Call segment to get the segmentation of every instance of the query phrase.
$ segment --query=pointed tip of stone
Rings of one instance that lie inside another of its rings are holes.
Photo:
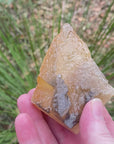
[[[62,27],[62,29],[60,29],[64,32],[68,32],[67,33],[71,31],[73,31],[73,29],[71,25],[67,23],[65,23]]]

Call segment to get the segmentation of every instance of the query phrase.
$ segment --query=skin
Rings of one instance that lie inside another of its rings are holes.
[[[35,108],[31,102],[31,98],[35,89],[33,89],[28,92],[28,94],[24,94],[19,97],[17,103],[20,113],[16,118],[15,121],[15,127],[18,140],[20,144],[114,144],[114,122],[111,118],[111,117],[103,105],[100,99],[94,99],[90,101],[86,104],[82,113],[81,118],[79,123],[80,129],[80,133],[76,135],[64,128],[52,119],[47,116],[37,109]]]

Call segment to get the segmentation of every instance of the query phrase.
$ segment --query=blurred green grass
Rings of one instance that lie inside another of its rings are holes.
[[[4,1],[0,0],[0,144],[12,144],[17,143],[16,136],[14,128],[14,120],[18,112],[16,101],[20,94],[26,93],[32,88],[36,87],[36,79],[39,72],[39,69],[46,52],[53,38],[60,30],[61,25],[66,22],[71,23],[75,30],[75,25],[72,21],[73,16],[75,7],[75,1],[64,1],[71,6],[67,7],[67,11],[63,11],[63,3],[59,0],[48,2],[45,0],[41,1],[31,0],[27,1],[27,0],[19,1],[15,0],[8,0]],[[76,31],[79,36],[86,42],[91,52],[92,56],[108,80],[113,85],[114,74],[113,70],[114,66],[114,44],[111,42],[106,50],[105,45],[112,38],[114,27],[114,18],[112,17],[108,20],[114,1],[111,2],[106,10],[104,15],[96,31],[91,35],[83,34],[85,33],[84,26],[88,29],[90,28],[88,22],[89,9],[91,5],[91,1],[87,1],[89,2],[85,6],[86,8],[83,12],[83,16],[87,21],[82,22],[80,26]],[[107,104],[108,110],[114,120],[114,99]]]

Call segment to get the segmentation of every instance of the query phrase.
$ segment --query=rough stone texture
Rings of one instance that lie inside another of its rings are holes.
[[[114,90],[108,83],[108,82],[96,64],[91,57],[90,51],[89,50],[87,46],[77,35],[69,24],[64,24],[60,32],[53,41],[45,57],[40,70],[40,77],[50,85],[54,87],[56,92],[57,93],[53,95],[52,105],[51,106],[55,108],[50,112],[50,116],[60,123],[61,124],[69,129],[75,133],[77,133],[77,123],[79,120],[79,116],[81,115],[84,105],[90,100],[96,97],[100,98],[103,102],[105,104],[114,94]],[[34,98],[33,99],[34,103],[37,102]],[[64,116],[68,116],[66,115],[69,114],[69,118]],[[38,94],[37,97],[39,97]],[[59,78],[61,77],[62,79]],[[52,94],[51,97],[52,99]],[[65,110],[66,107],[66,112]]]

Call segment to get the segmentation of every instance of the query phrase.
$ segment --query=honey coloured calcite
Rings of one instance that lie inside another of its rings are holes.
[[[59,123],[68,129],[75,133],[78,133],[79,129],[78,125],[81,114],[85,104],[89,101],[94,98],[99,98],[103,101],[104,105],[114,94],[114,90],[111,85],[108,84],[108,82],[92,58],[89,50],[87,46],[79,37],[73,30],[72,27],[68,24],[64,24],[62,28],[60,33],[54,39],[43,61],[42,65],[40,69],[40,73],[37,80],[37,86],[33,96],[32,97],[32,103],[41,110],[57,121]]]

